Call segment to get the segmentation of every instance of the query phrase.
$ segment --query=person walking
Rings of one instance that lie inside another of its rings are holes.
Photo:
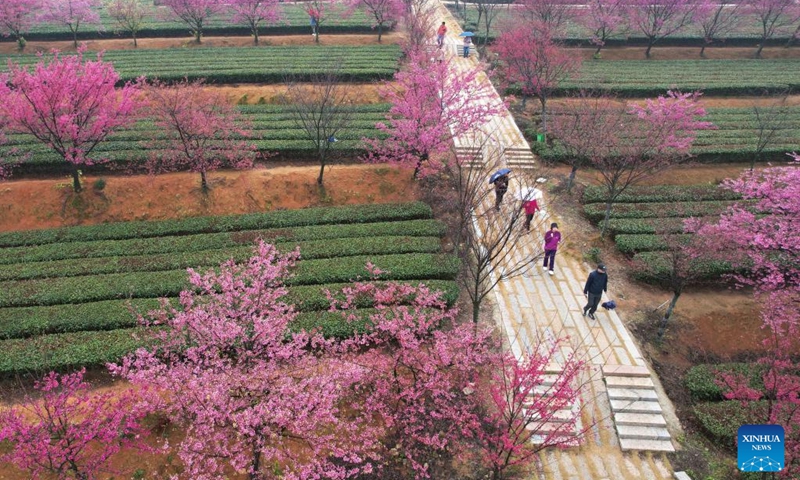
[[[312,36],[317,36],[318,20],[319,12],[315,9],[311,8],[307,11],[310,18],[310,24],[312,32]]]
[[[447,29],[445,22],[442,22],[441,26],[438,28],[437,33],[437,42],[438,48],[442,48]]]
[[[561,235],[557,223],[552,223],[549,231],[545,233],[544,240],[544,248],[545,252],[543,268],[548,268],[548,260],[549,262],[549,275],[554,275],[554,261],[558,246],[561,240]]]
[[[525,230],[530,232],[530,227],[533,217],[540,208],[536,199],[524,201],[522,208],[525,210],[526,218],[524,226]]]
[[[599,303],[602,296],[603,292],[607,292],[607,281],[606,266],[602,263],[598,265],[596,270],[590,273],[585,285],[583,292],[588,299],[588,303],[583,309],[583,315],[586,316],[587,312],[590,319],[595,320],[594,314],[596,311]]]
[[[463,51],[463,55],[464,59],[469,57],[470,46],[472,42],[471,37],[467,36],[464,37],[463,47],[464,53]]]
[[[496,199],[495,210],[499,211],[504,196],[508,189],[509,183],[509,179],[508,175],[502,175],[495,180],[494,184]]]

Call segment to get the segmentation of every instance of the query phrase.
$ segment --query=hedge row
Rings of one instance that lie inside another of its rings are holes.
[[[98,365],[116,361],[146,344],[148,331],[141,328],[124,328],[106,331],[83,331],[43,335],[27,338],[20,338],[0,341],[0,348],[4,353],[0,358],[0,377],[20,374]],[[330,337],[343,338],[363,328],[365,321],[348,322],[341,315],[325,311],[300,313],[290,327],[294,330],[319,328],[322,334]],[[284,300],[290,302],[300,289],[307,290],[299,294],[327,305],[328,301],[321,289],[327,287],[334,291],[347,285],[336,285],[305,287],[296,287]],[[452,304],[457,296],[458,289],[454,282],[426,281],[429,286],[443,290],[447,301]],[[359,305],[359,314],[364,316],[370,314],[369,305]],[[134,317],[128,312],[129,319]]]
[[[0,307],[38,306],[72,303],[80,303],[123,298],[142,298],[176,295],[187,286],[186,270],[168,270],[170,271],[122,273],[87,276],[0,282]],[[367,277],[365,266],[366,262],[372,262],[382,269],[389,271],[381,277],[388,280],[439,279],[454,279],[458,271],[460,262],[455,257],[438,254],[407,254],[403,255],[360,256],[304,261],[299,263],[286,281],[286,285],[314,285],[339,282],[346,282]]]
[[[680,217],[668,217],[668,218],[614,219],[609,219],[608,232],[613,236],[621,234],[629,234],[636,235],[661,233],[680,233],[684,231],[684,225],[685,219]],[[602,220],[598,222],[598,227],[602,225]]]
[[[689,369],[685,375],[684,382],[693,400],[698,402],[707,401],[719,401],[724,400],[723,391],[716,383],[718,373],[727,373],[743,375],[748,381],[749,387],[764,393],[765,389],[763,381],[763,375],[765,371],[765,366],[761,364],[747,363],[723,363],[721,364],[700,364]]]
[[[298,127],[286,107],[270,105],[250,105],[239,108],[252,134],[249,140],[263,153],[281,153],[302,152],[301,158],[311,158],[315,154],[313,144],[307,140],[307,134]],[[134,125],[118,131],[109,136],[108,140],[98,145],[93,151],[93,158],[105,160],[96,168],[82,168],[87,172],[92,169],[105,171],[116,168],[136,168],[158,152],[153,142],[163,136],[162,131],[151,121],[141,121]],[[334,151],[337,155],[344,156],[356,151],[363,151],[363,138],[381,138],[386,135],[375,128],[376,123],[384,121],[390,106],[386,104],[371,105],[355,105],[349,108],[353,111],[353,122],[339,136]],[[7,136],[7,143],[0,147],[0,156],[16,157],[15,152],[27,154],[26,160],[15,170],[24,173],[30,173],[51,169],[55,171],[66,168],[64,160],[48,147],[30,135],[13,134]]]
[[[85,331],[101,331],[135,327],[136,323],[135,311],[144,314],[149,311],[160,308],[161,301],[157,298],[132,298],[134,299],[113,300],[61,305],[7,308],[0,308],[0,340],[31,337],[41,335]],[[329,284],[325,285],[290,287],[284,301],[295,306],[301,312],[325,310],[331,305],[322,291],[326,288],[334,292],[348,284]],[[423,280],[432,289],[442,291],[445,299],[450,305],[454,304],[458,294],[458,288],[454,281],[444,280]],[[362,303],[358,307],[368,308],[370,304]],[[169,300],[177,306],[177,299],[173,297]],[[330,333],[331,337],[339,334]],[[332,332],[336,328],[330,327]]]
[[[391,78],[397,69],[401,51],[397,45],[345,46],[315,46],[274,46],[267,48],[235,47],[213,48],[112,50],[104,53],[104,60],[113,64],[120,77],[120,85],[141,77],[169,82],[185,80],[205,79],[209,83],[283,83],[288,76],[297,81],[310,81],[314,75],[328,72],[334,63],[337,67],[341,81],[362,82]],[[6,71],[8,62],[31,66],[39,61],[39,56],[30,54],[0,55],[0,71]]]
[[[737,13],[741,20],[736,29],[721,43],[727,46],[755,46],[760,40],[760,24],[758,18],[752,14]],[[571,45],[579,45],[596,48],[592,42],[593,32],[580,23],[575,21],[571,18],[580,18],[580,13],[567,19],[559,34],[559,40]],[[700,29],[683,29],[668,37],[659,40],[656,50],[661,46],[692,46],[697,47],[697,53],[699,57],[699,47],[705,43]],[[486,30],[478,25],[478,9],[473,7],[466,8],[466,18],[463,6],[456,13],[452,4],[447,6],[453,12],[455,18],[459,18],[464,30],[474,31],[479,37],[484,38],[480,33]],[[636,45],[647,46],[647,40],[634,28],[625,35],[616,36],[605,41],[605,46],[628,45]],[[501,28],[516,10],[500,7],[496,13],[497,17],[493,24],[488,37],[492,41],[502,32]],[[794,24],[776,29],[776,36],[767,44],[783,46],[793,33]],[[581,2],[575,1],[576,9]],[[708,47],[713,49],[715,44]],[[506,1],[497,3],[511,3]]]
[[[740,163],[751,162],[754,156],[752,146],[740,146],[732,144],[725,145],[727,146],[696,148],[691,151],[693,163],[709,164],[720,163]],[[771,147],[764,150],[759,160],[761,164],[768,162],[787,162],[787,153],[794,150],[787,146],[775,148]],[[542,159],[552,163],[557,162],[565,163],[569,160],[565,154],[557,152],[550,148],[546,148],[541,154]]]
[[[662,235],[654,234],[618,234],[615,238],[616,247],[621,252],[627,254],[633,254],[639,252],[661,251],[669,249],[667,243]],[[683,234],[672,235],[677,241],[685,241],[689,239],[691,235]]]
[[[664,284],[663,278],[668,278],[672,268],[670,261],[664,252],[659,252],[647,252],[637,253],[633,258],[636,263],[641,265],[632,269],[632,276],[636,279],[643,282],[657,285]],[[735,273],[735,270],[729,263],[721,261],[698,259],[693,265],[697,274],[696,281],[705,281],[717,279],[727,274]]]
[[[767,401],[757,401],[744,403],[734,400],[700,403],[694,407],[694,413],[702,427],[713,440],[728,449],[735,449],[738,428],[745,424],[759,424],[768,423],[767,407]]]
[[[223,249],[205,250],[193,252],[179,252],[133,256],[115,256],[98,258],[88,261],[82,258],[41,262],[0,265],[0,281],[67,277],[116,273],[158,271],[215,266],[231,259],[242,261],[252,257],[253,246],[240,246]],[[280,251],[287,252],[299,246],[303,260],[339,258],[354,256],[414,253],[435,253],[441,250],[441,240],[437,237],[416,237],[389,236],[362,238],[355,241],[350,238],[276,244]],[[303,261],[298,264],[301,271],[302,267]]]
[[[709,216],[718,215],[737,202],[733,201],[706,201],[708,202],[676,203],[615,203],[612,208],[610,218],[651,218],[674,217]],[[584,205],[584,213],[590,220],[598,221],[604,218],[606,206],[603,202]]]
[[[152,0],[141,0],[146,12],[143,28],[137,33],[137,38],[160,37],[186,37],[190,35],[188,25],[178,20],[171,20],[166,14],[167,7],[155,7]],[[310,34],[309,19],[302,3],[280,3],[279,8],[282,16],[281,21],[274,25],[265,25],[259,28],[259,35]],[[338,13],[330,16],[321,29],[321,35],[337,33],[373,33],[372,22],[362,11],[358,10],[351,16],[345,16]],[[107,13],[107,8],[101,8],[99,11],[101,30],[92,24],[78,32],[78,39],[129,38],[128,32],[118,32],[115,22]],[[250,29],[244,26],[230,23],[230,15],[212,15],[204,24],[204,36],[230,36],[235,35],[250,36]],[[72,40],[72,35],[65,25],[37,22],[24,37],[29,40],[45,41],[64,40]],[[11,39],[0,37],[4,40]]]
[[[294,244],[301,243],[312,245],[314,241],[378,237],[442,237],[445,232],[444,224],[436,220],[427,219],[344,225],[327,225],[281,229],[250,230],[234,232],[126,239],[120,240],[82,241],[46,244],[40,246],[24,247],[8,247],[2,250],[0,265],[73,259],[177,253],[229,248],[252,244],[259,238],[277,245],[281,250],[292,249]],[[308,258],[309,252],[301,251],[304,258]]]
[[[362,224],[395,220],[429,219],[433,216],[430,207],[422,202],[409,202],[390,204],[356,205],[332,207],[325,207],[212,217],[193,217],[175,220],[124,222],[43,230],[34,230],[0,233],[0,247],[28,246],[66,242],[127,239],[208,233],[338,224]]]
[[[728,189],[713,185],[690,185],[686,186],[676,185],[657,185],[653,186],[632,186],[618,196],[617,201],[621,203],[682,202],[737,200],[741,198],[741,195]],[[587,186],[584,190],[581,201],[585,204],[594,203],[601,203],[605,201],[606,193],[606,188],[601,186]]]

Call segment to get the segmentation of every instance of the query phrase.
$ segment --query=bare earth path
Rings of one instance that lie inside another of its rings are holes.
[[[582,293],[583,283],[592,268],[561,254],[557,259],[555,276],[551,276],[537,265],[522,275],[502,281],[495,290],[495,317],[506,333],[513,352],[518,356],[526,355],[539,338],[569,337],[569,343],[563,347],[564,356],[572,349],[591,361],[591,370],[588,376],[581,418],[582,425],[591,426],[581,446],[567,449],[547,449],[539,457],[538,478],[558,480],[610,480],[633,479],[664,480],[673,478],[673,471],[664,452],[674,451],[673,437],[680,434],[680,426],[671,404],[620,317],[613,311],[598,310],[595,321],[581,315],[585,301]],[[505,152],[505,163],[512,169],[530,167],[535,159],[531,156],[523,157],[519,152],[530,149],[507,111],[492,121],[489,130]],[[460,42],[458,23],[440,3],[438,12],[449,28],[445,47],[449,55],[458,55]],[[540,240],[544,232],[533,231],[517,249],[520,256],[530,257],[541,253]],[[491,206],[478,207],[476,228],[481,229],[496,216],[483,212]],[[453,62],[455,68],[468,68],[475,65],[475,58],[464,59],[459,55]],[[498,101],[499,96],[485,75],[478,78]],[[545,212],[542,224],[558,221],[557,212]],[[471,143],[469,139],[455,138],[456,151]],[[613,266],[609,266],[610,275],[613,280]],[[570,235],[566,225],[564,235]]]

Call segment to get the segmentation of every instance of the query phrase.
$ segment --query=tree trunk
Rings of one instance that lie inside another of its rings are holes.
[[[754,55],[754,57],[759,59],[761,58],[761,54],[766,40],[764,39],[763,38],[761,42],[758,46],[756,51]]]
[[[788,48],[791,47],[796,37],[800,36],[800,26],[799,24],[795,31],[790,37],[784,46],[784,48]]]
[[[132,33],[134,45],[135,48],[138,48],[138,45],[136,33],[135,31],[133,32]]]
[[[195,32],[195,43],[200,44],[201,44],[201,39],[202,33],[201,29],[196,29]]]
[[[79,171],[76,165],[72,164],[71,171],[73,179],[73,189],[75,193],[80,193],[82,190]]]
[[[480,306],[481,302],[477,300],[472,302],[472,311],[473,321],[476,326],[478,325],[479,319]]]
[[[201,173],[201,188],[203,193],[205,194],[207,193],[209,189],[207,181],[206,172],[201,170],[200,175]]]
[[[566,187],[567,193],[570,193],[574,183],[574,179],[575,179],[578,168],[576,165],[573,165],[569,174]]]
[[[604,219],[603,224],[601,230],[601,238],[604,238],[608,225],[608,224],[610,217],[611,209],[613,204],[610,200],[606,202],[606,207]]]
[[[705,58],[705,56],[704,52],[706,48],[707,44],[705,43],[704,43],[701,48],[700,52],[700,56],[701,58]]]
[[[324,170],[326,163],[324,152],[320,157],[320,170],[319,175],[317,179],[317,184],[321,186],[323,185],[323,180]]]
[[[413,178],[414,180],[418,179],[418,175],[421,169],[422,163],[428,159],[428,153],[421,155],[418,160],[414,171]]]
[[[669,320],[672,314],[676,304],[681,294],[681,289],[677,289],[674,293],[673,297],[660,323],[658,332],[657,337],[660,342],[662,340]]]
[[[540,95],[541,110],[542,120],[542,133],[546,134],[547,132],[546,113],[546,103],[547,99],[545,95]]]
[[[315,43],[319,44],[319,25],[317,25],[315,29]]]
[[[259,44],[259,36],[258,29],[257,27],[253,29],[254,37],[254,43],[257,47]]]
[[[261,453],[258,449],[256,445],[253,445],[252,451],[253,455],[252,471],[249,475],[249,480],[257,480],[262,476],[259,474],[260,468]]]
[[[645,54],[646,58],[649,59],[651,58],[651,50],[653,46],[654,42],[655,41],[650,40],[648,43],[648,45]]]
[[[73,42],[74,48],[78,49],[77,34],[77,30],[73,30]]]
[[[378,43],[382,43],[382,23],[381,23],[379,24],[378,25]]]
[[[599,43],[601,44],[598,44],[596,51],[595,50],[594,55],[598,55],[603,47],[604,46],[603,43]]]

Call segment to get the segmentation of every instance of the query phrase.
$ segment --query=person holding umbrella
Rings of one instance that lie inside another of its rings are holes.
[[[471,37],[475,35],[473,32],[466,31],[459,35],[464,37],[463,46],[463,57],[468,59],[469,55],[470,46],[472,43]]]
[[[507,168],[503,168],[494,173],[489,179],[489,183],[494,185],[496,197],[495,209],[499,211],[504,196],[508,189],[509,183],[509,179],[508,175],[510,174],[511,170]]]

